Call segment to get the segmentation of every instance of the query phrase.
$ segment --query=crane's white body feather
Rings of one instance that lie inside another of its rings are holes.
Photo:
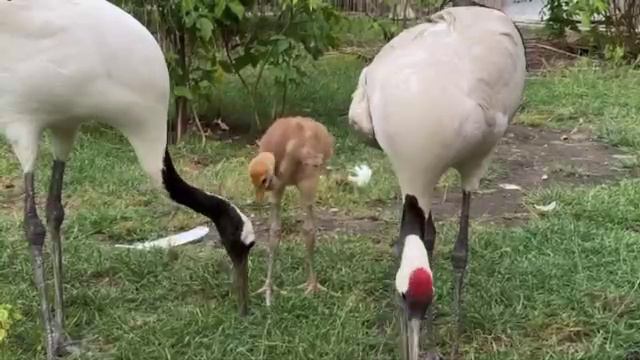
[[[362,71],[349,111],[350,124],[370,137],[374,136],[389,158],[400,183],[403,196],[408,193],[416,196],[425,213],[429,213],[434,188],[442,174],[450,167],[456,168],[461,174],[463,189],[470,191],[477,190],[492,150],[502,136],[519,106],[523,93],[526,69],[524,49],[520,35],[511,20],[501,12],[481,7],[453,7],[434,14],[432,22],[421,24],[404,31],[384,46],[369,66]]]
[[[57,159],[65,160],[71,150],[76,129],[84,121],[96,120],[116,127],[130,140],[142,165],[158,186],[161,181],[160,174],[166,141],[167,112],[169,100],[169,76],[161,49],[151,34],[137,21],[124,11],[105,0],[15,0],[0,2],[0,86],[0,130],[12,145],[25,173],[34,169],[39,137],[45,128],[52,129],[54,153]]]
[[[46,335],[47,360],[68,351],[64,337],[64,312],[60,226],[65,218],[61,201],[64,170],[79,126],[86,121],[97,121],[114,127],[124,135],[132,145],[142,167],[158,188],[163,189],[172,200],[206,216],[214,222],[221,237],[221,241],[233,262],[241,313],[247,312],[246,293],[248,289],[248,254],[255,241],[255,233],[250,219],[228,200],[212,194],[208,194],[184,181],[175,169],[167,147],[167,121],[170,92],[169,75],[163,52],[152,34],[136,19],[106,0],[0,0],[0,133],[7,138],[22,167],[25,183],[25,237],[31,243],[34,278],[40,297],[43,329]],[[45,128],[51,131],[54,159],[46,209],[47,230],[35,211],[34,171],[40,139]],[[55,314],[50,314],[43,257],[44,238],[48,229],[53,243]],[[178,242],[189,242],[196,234],[187,234]],[[169,246],[171,241],[165,239],[159,243]]]

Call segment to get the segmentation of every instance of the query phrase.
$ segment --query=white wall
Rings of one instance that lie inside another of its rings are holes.
[[[544,7],[544,0],[504,0],[502,10],[504,12],[512,18],[512,20],[520,22],[535,22],[545,20],[541,12]]]

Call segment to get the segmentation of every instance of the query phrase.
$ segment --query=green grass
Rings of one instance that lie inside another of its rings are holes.
[[[534,78],[529,81],[525,101],[519,121],[524,124],[535,126],[572,127],[580,124],[593,128],[602,139],[611,144],[636,150],[640,149],[640,107],[637,100],[640,96],[640,74],[637,70],[625,68],[613,69],[605,69],[596,66],[589,61],[584,61],[575,67],[556,71],[547,76]]]
[[[293,221],[300,216],[295,190],[290,190],[285,199],[284,223],[286,236],[278,257],[276,284],[288,293],[276,295],[274,307],[265,308],[262,296],[252,296],[250,317],[239,319],[230,289],[229,264],[222,249],[199,245],[164,251],[136,251],[114,248],[114,244],[152,239],[199,225],[205,219],[182,209],[170,220],[171,204],[151,188],[126,140],[109,129],[89,125],[79,138],[65,180],[64,200],[67,211],[64,232],[66,275],[67,327],[73,337],[86,339],[93,359],[397,359],[392,285],[394,257],[388,245],[396,235],[398,186],[384,155],[361,144],[348,130],[344,118],[361,64],[343,55],[320,60],[307,82],[292,95],[289,112],[311,115],[328,125],[338,141],[330,175],[323,179],[317,205],[323,212],[336,207],[343,216],[380,215],[386,220],[375,232],[355,236],[321,231],[316,260],[321,282],[333,292],[307,298],[296,286],[306,280],[303,268],[304,247]],[[638,275],[640,271],[640,180],[624,179],[611,185],[595,187],[555,187],[530,194],[527,203],[559,202],[557,209],[518,228],[473,224],[466,306],[466,326],[463,349],[467,359],[622,359],[627,352],[640,348],[640,295]],[[530,79],[520,123],[571,128],[582,119],[606,142],[639,150],[640,137],[637,124],[640,107],[637,73],[627,69],[594,69],[584,66]],[[0,360],[43,358],[36,293],[32,285],[28,250],[21,231],[22,200],[8,184],[21,185],[20,170],[6,143],[1,143],[0,167],[0,302],[16,307],[25,318],[15,322],[5,343],[0,345]],[[242,144],[208,141],[203,148],[195,138],[172,148],[179,170],[189,181],[208,190],[222,193],[251,214],[267,215],[265,207],[255,205],[245,168],[253,150]],[[456,229],[450,222],[438,224],[438,244],[435,261],[439,348],[448,354],[453,332],[450,253]],[[356,189],[340,181],[352,166],[365,161],[374,169],[373,181],[366,189]],[[236,114],[240,120],[246,107],[240,86],[229,79],[222,98],[224,114]],[[264,283],[266,253],[262,245],[251,253],[251,291],[257,290]],[[46,143],[41,152],[37,176],[42,205],[51,159]],[[492,171],[505,171],[498,163]]]

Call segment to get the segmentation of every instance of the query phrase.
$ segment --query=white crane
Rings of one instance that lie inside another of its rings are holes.
[[[418,334],[421,320],[426,314],[427,329],[432,340],[432,273],[427,256],[432,262],[436,233],[431,211],[434,188],[442,174],[449,168],[455,168],[461,177],[463,195],[459,231],[451,259],[454,272],[454,307],[457,329],[452,352],[454,358],[458,356],[459,341],[462,330],[461,306],[463,291],[463,282],[468,256],[468,229],[471,192],[477,190],[494,148],[507,129],[521,102],[525,82],[526,64],[522,37],[510,19],[498,10],[473,6],[448,8],[435,14],[427,22],[405,30],[383,47],[370,64],[362,70],[349,112],[349,123],[382,148],[389,158],[400,185],[404,206],[403,214],[407,212],[407,199],[414,196],[426,217],[423,231],[409,231],[407,221],[402,221],[400,238],[396,247],[400,255],[400,264],[396,277],[396,290],[403,298],[409,335],[404,337],[410,359],[416,360],[418,356]],[[429,351],[427,359],[438,358],[437,352]],[[413,209],[414,218],[421,216]]]
[[[172,200],[208,217],[214,222],[233,265],[241,312],[247,312],[248,253],[256,241],[252,223],[234,204],[219,196],[206,193],[186,183],[177,173],[167,149],[167,116],[170,92],[169,75],[163,54],[157,42],[147,29],[127,13],[105,0],[14,0],[0,2],[0,132],[5,135],[20,163],[24,174],[25,190],[24,231],[31,248],[34,278],[39,293],[48,360],[65,352],[68,344],[64,330],[64,313],[62,283],[62,256],[60,228],[64,218],[61,197],[65,164],[71,152],[76,132],[81,122],[95,120],[113,126],[125,135],[133,147],[141,165],[156,186],[163,188]],[[45,129],[51,130],[54,160],[46,208],[46,230],[36,211],[34,173],[40,137]],[[55,313],[51,315],[47,295],[43,249],[47,229],[52,240],[55,298]]]

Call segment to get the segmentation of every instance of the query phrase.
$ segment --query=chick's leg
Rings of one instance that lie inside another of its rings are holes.
[[[313,205],[317,191],[318,181],[318,176],[302,180],[297,186],[301,195],[302,205],[306,212],[303,226],[303,230],[305,239],[306,255],[305,263],[308,276],[307,282],[299,286],[305,288],[305,294],[313,293],[322,290],[327,290],[319,284],[314,268],[314,259],[316,235],[315,232],[315,219]]]
[[[271,211],[270,226],[268,246],[268,260],[267,277],[264,286],[255,293],[265,292],[265,297],[266,305],[271,306],[272,302],[273,291],[275,287],[273,285],[273,271],[275,259],[281,236],[281,201],[285,187],[279,186],[273,189],[271,199]]]

